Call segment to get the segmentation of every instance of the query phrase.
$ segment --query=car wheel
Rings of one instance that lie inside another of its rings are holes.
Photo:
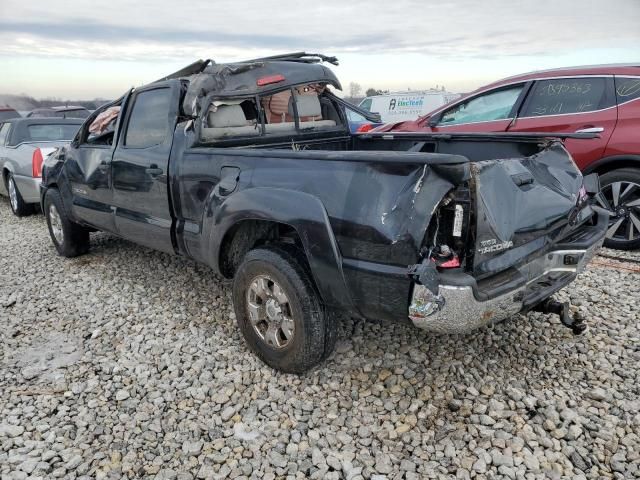
[[[89,249],[89,231],[85,228],[71,221],[66,213],[59,191],[55,189],[49,189],[46,193],[44,201],[44,212],[48,228],[53,244],[60,255],[66,257],[74,257],[86,253]]]
[[[235,275],[233,286],[234,308],[238,325],[250,349],[265,363],[275,369],[289,373],[303,373],[326,358],[335,347],[336,333],[335,317],[326,310],[317,292],[302,256],[280,248],[260,248],[251,251],[247,254]]]
[[[6,186],[9,197],[10,206],[12,211],[16,216],[21,217],[31,214],[34,210],[33,206],[29,204],[25,203],[14,180],[12,173],[7,176]]]
[[[604,243],[605,247],[624,250],[628,250],[640,248],[640,169],[632,168],[625,168],[608,172],[600,176],[601,186],[601,191],[596,197],[599,204],[610,212],[609,226]]]

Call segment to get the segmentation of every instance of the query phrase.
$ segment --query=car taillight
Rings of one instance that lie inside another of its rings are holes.
[[[285,81],[285,77],[281,74],[277,74],[277,75],[266,76],[258,79],[256,82],[257,86],[264,86]]]
[[[32,176],[35,178],[40,178],[42,175],[42,166],[44,160],[40,148],[36,148],[33,153],[32,158]]]
[[[360,125],[357,129],[356,132],[357,133],[365,133],[370,131],[374,128],[373,124],[369,123],[368,123]]]

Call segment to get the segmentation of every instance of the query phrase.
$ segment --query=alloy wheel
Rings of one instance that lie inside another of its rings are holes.
[[[64,235],[62,221],[57,209],[55,205],[51,204],[49,207],[49,219],[51,230],[56,241],[60,245],[62,245],[64,241]]]
[[[14,179],[11,176],[8,181],[8,187],[10,202],[11,206],[14,211],[14,212],[18,210],[19,205],[18,204],[18,195],[17,190]]]
[[[261,340],[273,348],[280,349],[290,344],[294,336],[295,326],[290,303],[287,295],[281,286],[271,278],[265,275],[259,275],[252,280],[246,294],[247,311],[254,330]]]
[[[640,185],[636,183],[628,181],[618,181],[603,186],[600,192],[596,197],[599,204],[604,208],[609,211],[610,216],[609,223],[609,227],[606,234],[607,239],[618,241],[633,241],[640,238]]]

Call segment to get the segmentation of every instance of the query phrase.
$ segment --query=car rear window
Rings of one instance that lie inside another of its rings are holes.
[[[536,82],[524,106],[521,117],[533,117],[581,113],[598,110],[605,107],[606,97],[606,79],[599,77],[585,77],[583,78],[573,78],[542,80]]]
[[[85,109],[80,109],[76,110],[67,110],[62,112],[62,115],[66,118],[78,118],[83,119],[88,118],[91,112]]]
[[[619,104],[640,98],[640,77],[616,77],[615,82],[616,88],[616,92],[617,100]]]
[[[38,125],[29,125],[28,127],[29,137],[31,141],[49,141],[70,140],[74,137],[80,126],[81,125],[69,124],[40,124]]]
[[[21,117],[20,116],[20,115],[17,111],[13,110],[0,110],[0,120],[4,120]]]

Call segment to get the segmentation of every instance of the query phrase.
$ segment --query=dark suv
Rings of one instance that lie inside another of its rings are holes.
[[[383,126],[373,131],[480,132],[597,132],[599,137],[589,140],[566,139],[565,144],[583,173],[597,172],[600,176],[602,188],[598,202],[610,212],[610,222],[605,245],[613,248],[626,249],[640,248],[640,65],[605,65],[567,68],[535,72],[507,78],[481,88],[414,121],[407,121]]]

